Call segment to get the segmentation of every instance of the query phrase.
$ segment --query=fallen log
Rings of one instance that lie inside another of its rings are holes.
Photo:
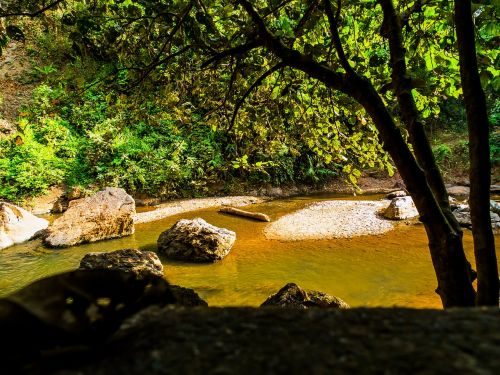
[[[268,222],[272,221],[271,220],[269,216],[263,213],[251,212],[246,211],[232,207],[223,207],[218,211],[220,212],[238,216],[246,217],[261,221]]]

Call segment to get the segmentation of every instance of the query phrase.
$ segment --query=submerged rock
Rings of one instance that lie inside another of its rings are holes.
[[[111,269],[120,270],[133,273],[136,277],[141,278],[147,275],[153,275],[163,277],[163,266],[156,253],[148,251],[144,251],[133,249],[124,249],[111,252],[95,252],[86,254],[82,259],[80,263],[80,269]]]
[[[29,240],[34,237],[36,233],[48,227],[48,221],[37,217],[22,208],[6,202],[0,202],[0,249],[2,249]]]
[[[108,239],[126,236],[134,233],[134,227],[133,216],[135,213],[135,203],[132,197],[127,194],[122,188],[107,188],[90,197],[76,200],[70,202],[68,210],[49,227],[47,235],[44,240],[45,244],[52,247],[62,247]]]
[[[413,218],[419,215],[411,197],[409,195],[404,197],[397,197],[393,199],[390,204],[383,213],[383,217],[393,220],[403,220]]]
[[[192,220],[183,219],[178,221],[175,225],[160,235],[157,242],[158,250],[169,258],[197,262],[213,262],[224,258],[230,251],[236,239],[236,233],[232,231],[214,226],[199,218]]]
[[[295,308],[306,309],[311,307],[330,308],[339,308],[344,309],[349,308],[348,304],[339,298],[327,294],[319,291],[306,291],[294,283],[288,283],[276,293],[270,296],[260,307],[269,306],[290,307]]]

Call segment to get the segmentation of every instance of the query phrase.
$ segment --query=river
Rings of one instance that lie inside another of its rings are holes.
[[[427,239],[422,225],[402,225],[391,231],[381,235],[331,240],[284,241],[268,240],[263,236],[264,223],[218,213],[216,207],[172,216],[162,220],[136,225],[136,233],[128,237],[56,250],[45,248],[38,240],[15,246],[0,251],[0,295],[5,295],[41,277],[77,268],[82,257],[88,252],[135,248],[156,251],[156,241],[161,232],[169,228],[179,219],[200,217],[212,224],[232,230],[238,233],[236,243],[228,256],[220,262],[212,264],[193,264],[161,258],[166,279],[172,283],[193,289],[212,306],[258,306],[270,295],[289,282],[294,282],[306,289],[319,290],[341,298],[352,306],[398,306],[428,308],[441,308],[440,298],[434,292],[436,281],[427,245]],[[345,197],[329,195],[320,195],[276,200],[249,206],[249,210],[268,213],[274,220],[314,202]],[[472,261],[472,235],[467,229],[464,233],[464,245],[468,258]],[[348,199],[379,199],[379,196],[361,196]],[[500,236],[496,236],[496,242],[500,241]]]

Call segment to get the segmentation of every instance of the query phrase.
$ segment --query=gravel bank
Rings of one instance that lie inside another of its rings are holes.
[[[228,205],[237,207],[264,202],[265,199],[252,196],[232,196],[228,197],[219,197],[196,199],[183,200],[175,201],[160,205],[156,210],[141,213],[137,213],[134,217],[134,223],[136,224],[160,220],[166,217],[186,212]]]
[[[354,236],[380,234],[392,230],[395,223],[381,218],[376,213],[389,205],[389,201],[358,201],[336,200],[316,203],[294,213],[287,215],[268,225],[264,231],[266,238],[271,239],[295,241],[300,240],[340,238],[349,238]]]

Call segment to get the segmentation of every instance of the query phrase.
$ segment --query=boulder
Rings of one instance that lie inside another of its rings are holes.
[[[56,219],[48,229],[44,242],[47,246],[56,247],[65,247],[73,245],[126,236],[134,233],[133,215],[135,214],[135,204],[133,198],[120,188],[107,188],[90,197],[72,201],[70,203],[68,209],[60,218]]]
[[[306,291],[294,283],[288,283],[276,293],[270,296],[260,307],[269,306],[275,306],[287,308],[289,307],[293,308],[306,309],[311,307],[330,308],[339,308],[344,309],[349,308],[349,304],[338,298],[319,291]]]
[[[463,204],[452,210],[452,212],[462,228],[463,227],[470,229],[472,228],[470,209],[468,205]],[[500,216],[496,213],[490,210],[491,225],[494,230],[500,229]]]
[[[407,196],[405,197],[399,197],[393,198],[391,202],[388,207],[384,210],[383,215],[386,218],[393,220],[403,220],[413,218],[419,215],[411,197]]]
[[[386,198],[391,200],[398,197],[404,197],[408,195],[405,190],[396,190],[398,191],[394,191],[387,194]]]
[[[468,196],[470,193],[470,187],[466,186],[455,185],[457,186],[453,186],[447,187],[447,191],[449,195],[454,196]]]
[[[230,251],[236,239],[236,234],[232,231],[214,226],[199,217],[193,220],[181,219],[172,227],[160,235],[157,242],[158,250],[169,258],[197,262],[213,262],[224,258]]]
[[[193,289],[186,288],[176,285],[170,285],[170,289],[177,301],[176,304],[181,306],[188,307],[192,307],[201,306],[208,307],[208,303],[201,298],[199,296]]]
[[[492,212],[500,215],[500,204],[498,202],[491,200],[490,201],[490,211]]]
[[[80,263],[80,269],[106,269],[119,270],[132,273],[138,279],[142,279],[149,275],[164,277],[163,266],[156,253],[149,251],[145,251],[134,249],[124,249],[111,252],[95,252],[86,254],[82,259]],[[176,305],[188,307],[201,306],[208,306],[207,302],[200,298],[194,290],[175,285],[169,285],[170,290],[176,301]]]
[[[142,278],[147,275],[151,274],[156,276],[163,277],[163,266],[156,253],[148,251],[144,251],[133,249],[124,249],[111,252],[95,252],[86,254],[82,259],[80,263],[80,269],[116,269],[132,273],[138,278]]]
[[[36,233],[47,228],[49,223],[48,221],[37,217],[25,210],[12,204],[4,202],[0,202],[0,249],[29,240],[34,237]]]

